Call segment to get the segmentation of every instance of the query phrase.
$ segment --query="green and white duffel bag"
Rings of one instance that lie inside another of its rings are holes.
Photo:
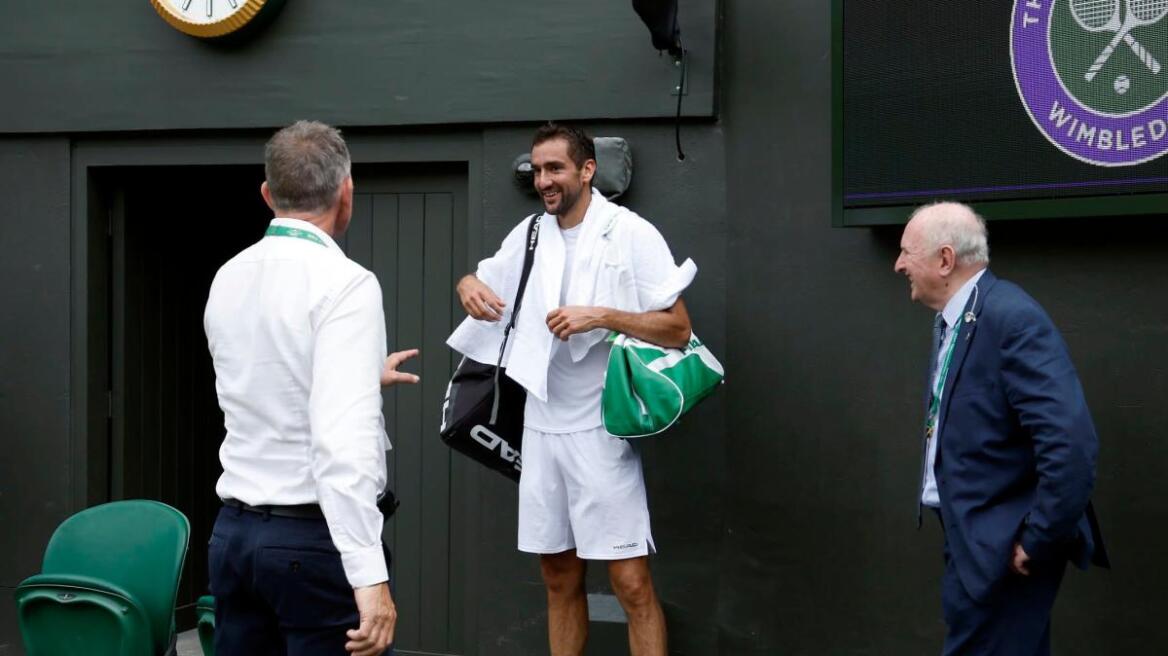
[[[692,335],[689,344],[683,349],[661,347],[623,334],[613,333],[607,340],[612,343],[602,397],[602,416],[605,430],[613,436],[626,438],[656,435],[671,427],[681,416],[714,391],[724,378],[724,368],[701,341]]]

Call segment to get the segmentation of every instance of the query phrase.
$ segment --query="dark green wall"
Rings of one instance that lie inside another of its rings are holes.
[[[44,4],[6,3],[0,11],[0,121],[0,432],[0,654],[18,653],[10,588],[35,569],[50,529],[105,483],[85,466],[91,447],[70,417],[90,417],[105,405],[85,385],[92,368],[82,352],[103,342],[103,334],[76,335],[102,304],[86,302],[95,273],[77,253],[87,249],[98,165],[256,163],[268,127],[308,115],[344,125],[358,162],[465,161],[474,244],[485,254],[536,202],[511,183],[510,161],[527,149],[532,120],[555,116],[583,118],[595,134],[627,137],[633,145],[636,172],[624,202],[657,224],[679,258],[694,257],[700,272],[688,297],[697,330],[727,364],[728,384],[672,434],[643,447],[659,556],[653,560],[677,654],[850,656],[937,653],[943,630],[939,611],[940,533],[935,523],[913,530],[919,408],[930,313],[908,301],[905,282],[891,272],[899,229],[830,228],[830,2],[724,0],[718,40],[715,2],[681,2],[696,69],[682,136],[688,159],[675,161],[668,92],[673,68],[653,53],[626,0],[589,3],[355,2],[344,4],[291,0],[276,22],[251,42],[225,49],[192,42],[161,23],[145,3],[71,3],[68,13]],[[1166,578],[1156,556],[1168,551],[1162,471],[1168,462],[1167,337],[1168,228],[1161,218],[993,223],[993,268],[1029,289],[1061,326],[1079,368],[1103,442],[1096,501],[1117,570],[1070,574],[1056,610],[1055,641],[1058,654],[1145,654],[1168,641]],[[545,654],[543,595],[534,558],[514,552],[515,489],[500,477],[484,474],[479,481],[477,614],[481,655]],[[202,85],[196,95],[182,79],[193,71]],[[606,588],[598,571],[590,579],[590,592]],[[61,130],[61,136],[12,134]]]
[[[504,0],[347,0],[340,2],[289,0],[271,24],[235,44],[202,43],[169,27],[144,0],[129,2],[73,2],[63,3],[0,2],[0,86],[7,100],[0,104],[0,133],[255,127],[278,126],[306,116],[341,125],[403,125],[538,120],[551,116],[575,118],[673,116],[677,99],[670,94],[678,78],[669,57],[658,57],[629,0],[515,2]],[[684,41],[693,52],[685,114],[705,117],[713,113],[715,2],[686,0],[681,14]]]
[[[913,498],[919,466],[918,435],[930,312],[909,302],[906,282],[892,272],[900,229],[834,229],[830,227],[830,3],[817,0],[754,2],[726,2],[723,117],[726,132],[728,245],[727,371],[742,384],[727,396],[726,509],[719,620],[723,654],[929,654],[938,652],[943,630],[939,607],[940,533],[935,521],[915,532]],[[1116,569],[1069,573],[1055,609],[1055,653],[1087,655],[1153,653],[1168,641],[1166,578],[1157,556],[1168,551],[1162,471],[1168,462],[1168,356],[1168,309],[1162,301],[1168,278],[1168,215],[1140,219],[1058,220],[994,223],[989,227],[994,270],[1026,287],[1047,309],[1064,333],[1084,383],[1102,443],[1096,503]]]
[[[39,567],[42,550],[55,526],[72,508],[71,492],[78,483],[71,466],[69,422],[70,366],[69,306],[70,302],[69,146],[65,138],[0,139],[0,298],[0,447],[4,450],[0,458],[0,654],[5,654],[6,645],[18,641],[12,592],[15,585]]]

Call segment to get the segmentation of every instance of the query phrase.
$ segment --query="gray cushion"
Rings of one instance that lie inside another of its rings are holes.
[[[610,200],[619,196],[627,190],[631,182],[632,174],[632,158],[631,149],[627,141],[620,137],[595,137],[593,141],[596,152],[597,170],[592,182],[593,186]],[[514,161],[512,167],[517,184],[524,190],[534,194],[529,152],[518,156]]]

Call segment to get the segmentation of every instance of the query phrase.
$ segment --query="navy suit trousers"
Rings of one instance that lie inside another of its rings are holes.
[[[1030,576],[1021,576],[1010,571],[992,595],[983,603],[976,602],[966,593],[946,544],[945,555],[945,570],[942,580],[942,607],[947,628],[943,656],[1050,656],[1051,611],[1066,568],[1065,559],[1057,559],[1042,566],[1032,565]]]
[[[209,567],[210,587],[216,603],[215,649],[217,656],[345,656],[346,631],[360,626],[352,588],[345,577],[339,553],[333,545],[325,520],[280,517],[225,507],[219,512],[209,545]]]

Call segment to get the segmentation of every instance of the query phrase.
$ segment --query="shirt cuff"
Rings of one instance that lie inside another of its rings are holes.
[[[383,548],[380,543],[375,546],[364,548],[341,554],[343,568],[347,579],[352,588],[356,588],[379,584],[388,581],[388,575]]]

